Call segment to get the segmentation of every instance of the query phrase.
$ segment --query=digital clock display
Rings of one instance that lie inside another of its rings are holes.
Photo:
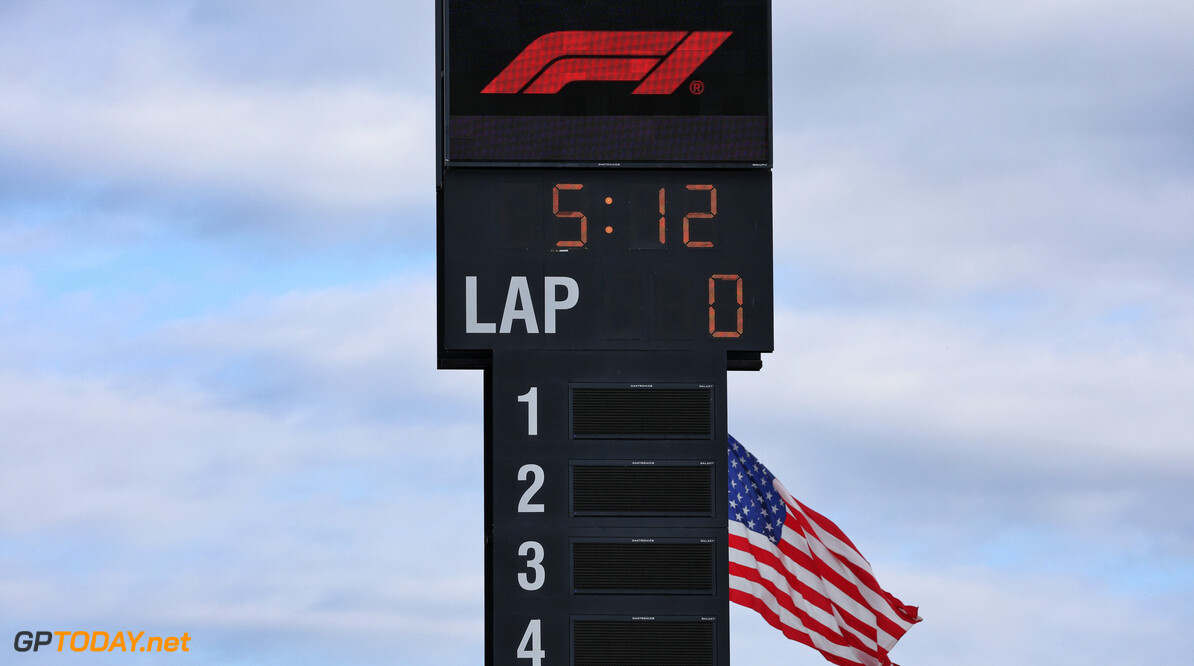
[[[763,167],[771,164],[770,91],[770,0],[722,0],[699,2],[688,0],[444,0],[441,8],[445,165],[502,165],[511,163],[578,166],[604,164],[664,166],[675,163]]]
[[[732,170],[655,170],[648,172],[583,169],[562,170],[534,169],[447,170],[440,205],[440,344],[448,351],[507,349],[720,349],[767,353],[773,347],[771,211],[771,176],[769,171]]]

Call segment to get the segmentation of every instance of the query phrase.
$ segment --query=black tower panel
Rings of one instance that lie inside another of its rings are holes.
[[[437,342],[439,367],[485,370],[485,542],[486,666],[728,666],[728,615],[726,370],[757,370],[774,346],[770,0],[568,0],[437,0]]]
[[[653,352],[498,351],[488,374],[487,536],[489,665],[520,666],[561,664],[575,648],[574,663],[606,663],[612,648],[586,638],[602,627],[626,637],[626,645],[638,646],[634,663],[728,664],[728,574],[727,553],[725,352]],[[660,623],[633,618],[679,618]]]

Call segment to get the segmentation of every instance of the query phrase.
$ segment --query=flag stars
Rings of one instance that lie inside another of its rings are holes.
[[[730,490],[728,500],[730,511],[735,520],[774,543],[778,543],[787,513],[785,507],[773,485],[774,478],[766,467],[737,442],[731,440],[728,450],[728,480]]]

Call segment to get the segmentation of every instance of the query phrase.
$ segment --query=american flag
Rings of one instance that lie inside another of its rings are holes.
[[[728,449],[729,469],[729,600],[755,610],[787,637],[819,650],[828,661],[843,666],[892,666],[888,654],[902,635],[919,619],[917,607],[906,605],[879,587],[867,561],[834,523],[795,500],[772,473],[731,436]]]

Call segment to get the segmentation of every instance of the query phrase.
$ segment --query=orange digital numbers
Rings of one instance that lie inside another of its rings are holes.
[[[659,188],[659,212],[660,216],[659,223],[659,242],[661,245],[666,244],[666,208],[665,201],[666,197],[665,188]]]
[[[715,338],[739,338],[743,333],[744,316],[743,307],[744,298],[743,281],[739,275],[715,274],[710,277],[708,284],[708,295],[709,305],[708,314],[710,335]],[[735,283],[736,303],[736,330],[718,330],[716,319],[717,283],[720,281]]]
[[[554,216],[564,220],[579,220],[579,239],[561,239],[556,242],[556,247],[584,247],[587,242],[587,218],[581,211],[561,211],[560,206],[560,190],[583,190],[583,184],[558,184],[553,187],[552,199]]]
[[[690,220],[697,219],[712,219],[717,213],[717,188],[710,184],[688,184],[687,189],[691,191],[709,191],[709,210],[702,212],[691,212],[683,218],[682,229],[684,245],[688,247],[713,247],[713,242],[709,240],[696,240],[691,237],[690,226]]]
[[[742,278],[739,274],[717,273],[708,277],[708,332],[711,338],[730,339],[743,337],[744,327],[744,287]],[[712,184],[687,184],[684,189],[695,194],[689,196],[688,205],[681,208],[704,208],[687,212],[681,219],[681,240],[685,248],[711,248],[715,246],[716,230],[712,222],[701,224],[705,220],[714,220],[718,215],[717,187]],[[559,248],[582,248],[588,245],[588,216],[581,210],[561,210],[561,192],[576,192],[586,189],[582,183],[556,183],[552,189],[552,214],[565,225],[557,230],[555,246]],[[658,245],[667,247],[667,188],[661,186],[658,190]],[[619,192],[599,192],[592,192],[593,201],[611,206],[617,201],[632,199],[622,197]],[[619,217],[610,218],[608,213],[598,211],[597,223],[607,236],[615,233],[615,226],[604,223],[606,219],[614,220],[623,219]],[[564,203],[568,208],[583,207],[583,201],[575,204]],[[708,205],[703,207],[700,200],[707,193]],[[642,213],[631,212],[631,216],[640,220]]]
[[[688,212],[682,219],[682,242],[687,247],[710,248],[714,246],[714,241],[708,239],[702,240],[693,238],[691,220],[713,219],[717,213],[717,188],[711,184],[688,184],[685,188],[690,191],[701,191],[709,193],[709,203],[708,210]],[[666,245],[666,188],[659,188],[659,244]]]

